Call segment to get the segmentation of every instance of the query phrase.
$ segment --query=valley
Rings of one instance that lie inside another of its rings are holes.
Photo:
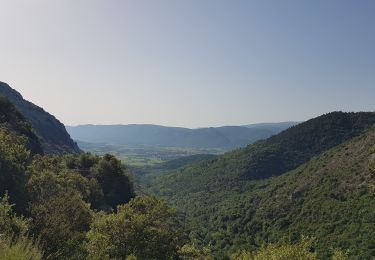
[[[237,126],[217,127],[192,129],[151,125],[97,125],[67,126],[67,130],[77,143],[82,150],[96,154],[101,155],[108,153],[114,154],[126,164],[132,166],[150,166],[187,156],[203,154],[208,154],[217,155],[222,154],[232,149],[243,147],[258,140],[267,138],[284,130],[298,123],[295,122],[280,122],[282,123],[255,124],[244,126]]]
[[[61,141],[47,144],[42,132],[35,131],[32,124],[5,95],[0,98],[0,175],[2,179],[0,191],[3,195],[0,210],[6,224],[0,231],[18,238],[17,244],[30,243],[30,251],[16,251],[20,254],[35,254],[37,260],[51,255],[58,259],[90,259],[95,256],[112,257],[135,255],[143,259],[251,259],[250,255],[265,255],[276,249],[277,260],[284,254],[292,254],[296,250],[310,259],[345,259],[352,258],[367,259],[375,256],[373,234],[375,230],[375,209],[373,205],[375,180],[375,112],[331,112],[301,123],[262,124],[253,126],[226,128],[227,140],[238,140],[238,128],[243,133],[251,129],[251,133],[267,133],[268,137],[254,136],[247,140],[248,144],[231,150],[228,146],[221,146],[221,137],[202,144],[179,147],[175,144],[186,142],[186,135],[175,134],[174,146],[167,146],[166,138],[175,128],[157,127],[161,132],[155,133],[155,126],[141,125],[142,131],[122,132],[115,126],[116,135],[107,136],[103,131],[97,141],[92,128],[85,138],[85,129],[80,131],[80,138],[91,142],[76,140],[81,150],[74,149],[69,154],[60,152],[75,142],[70,139],[60,147]],[[23,231],[36,235],[44,234],[39,245]],[[9,240],[0,240],[6,250],[15,250]],[[35,119],[46,114],[38,112],[29,116]],[[31,216],[30,223],[23,223],[23,215]],[[208,136],[219,131],[211,128]],[[16,93],[8,87],[11,96]],[[127,136],[122,142],[117,138]],[[52,127],[47,124],[40,129]]]
[[[304,1],[288,0],[253,0],[249,1],[205,0],[174,1],[166,0],[67,0],[59,1],[37,0],[0,1],[0,217],[0,260],[375,260],[375,1],[325,0]]]
[[[223,154],[226,150],[218,148],[204,148],[174,147],[151,146],[143,145],[122,145],[110,144],[90,143],[78,141],[77,142],[80,148],[84,151],[99,155],[103,155],[109,153],[116,155],[124,164],[131,166],[153,166],[161,163],[180,158],[194,155],[205,154],[212,154],[214,155]]]

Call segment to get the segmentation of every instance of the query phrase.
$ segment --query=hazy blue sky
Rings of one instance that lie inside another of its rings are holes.
[[[5,0],[0,2],[0,80],[8,83],[22,93],[24,97],[43,107],[66,124],[95,123],[150,123],[191,127],[250,123],[269,121],[302,120],[333,110],[355,111],[375,109],[375,0],[333,0],[294,1],[190,0],[97,0]]]

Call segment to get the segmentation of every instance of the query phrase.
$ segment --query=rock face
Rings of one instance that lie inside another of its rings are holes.
[[[32,125],[40,139],[43,149],[45,153],[76,153],[80,151],[76,143],[72,140],[70,136],[67,132],[64,125],[52,115],[47,112],[43,109],[24,99],[20,93],[13,89],[6,83],[0,82],[0,94],[8,98],[19,110],[24,116]]]

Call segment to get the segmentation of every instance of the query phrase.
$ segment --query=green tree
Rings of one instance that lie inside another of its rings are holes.
[[[13,211],[14,205],[9,204],[9,198],[7,194],[0,200],[0,259],[24,259],[37,260],[42,258],[42,252],[38,244],[33,241],[33,239],[28,238],[27,234],[29,226],[29,220],[22,217],[17,216]]]
[[[59,177],[59,184],[66,183],[61,187],[69,187],[78,191],[86,202],[90,203],[93,209],[111,211],[121,204],[127,203],[134,195],[133,183],[130,178],[121,162],[113,156],[108,154],[103,157],[96,156],[89,153],[83,153],[79,155],[49,156],[37,156],[28,168],[29,179],[36,178],[32,176],[39,176],[44,172],[49,171]]]
[[[343,251],[336,249],[333,250],[332,260],[345,260],[349,259],[349,251]]]
[[[0,255],[1,259],[12,260],[21,260],[25,259],[32,260],[42,260],[43,253],[38,244],[31,239],[25,236],[21,236],[16,238],[4,237],[0,237]]]
[[[297,260],[313,260],[317,259],[317,255],[315,252],[311,251],[314,241],[313,239],[304,238],[297,243],[293,244],[283,244],[279,245],[273,244],[265,246],[260,249],[256,252],[242,251],[232,255],[230,259],[233,260],[263,260],[267,259],[274,260],[288,260],[292,259]]]
[[[127,204],[118,207],[117,213],[107,215],[102,213],[97,216],[91,225],[91,229],[88,233],[88,249],[90,256],[102,259],[114,258],[119,259],[124,258],[130,255],[134,255],[140,259],[168,259],[177,257],[178,251],[183,242],[183,236],[177,221],[175,211],[168,207],[165,202],[159,200],[153,197],[136,197]]]
[[[85,239],[86,233],[89,229],[93,214],[89,207],[89,205],[85,203],[77,193],[62,193],[57,196],[50,197],[36,203],[32,204],[30,212],[33,219],[31,223],[31,229],[34,234],[40,236],[42,245],[46,254],[59,259],[81,259],[85,257],[85,251],[83,245]]]
[[[207,260],[213,260],[214,258],[211,254],[211,250],[209,247],[205,247],[201,248],[197,246],[194,244],[187,244],[183,246],[182,246],[179,251],[179,259],[184,259],[189,260],[187,259]]]
[[[25,191],[25,186],[26,180],[25,171],[26,165],[30,157],[30,152],[25,148],[26,139],[18,136],[12,133],[7,131],[0,127],[0,196],[4,196],[6,192],[10,195],[12,202],[16,203],[16,210],[19,212],[24,211],[27,199]]]
[[[122,165],[121,161],[112,155],[106,154],[94,167],[93,171],[93,175],[98,181],[102,188],[106,202],[109,206],[115,209],[117,206],[129,202],[134,195],[133,185],[129,177],[125,172],[124,166]]]
[[[9,203],[9,197],[6,193],[1,199],[0,204],[0,237],[1,235],[12,236],[17,235],[21,235],[25,234],[28,230],[29,220],[22,217],[18,217],[13,211],[14,205],[10,204]]]

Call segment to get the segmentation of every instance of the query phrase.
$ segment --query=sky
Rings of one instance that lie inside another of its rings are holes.
[[[273,0],[93,0],[0,0],[0,80],[8,83],[27,99],[42,107],[67,125],[88,124],[115,124],[148,123],[174,126],[195,127],[250,124],[260,122],[301,121],[332,111],[375,111],[375,0],[313,0]]]

